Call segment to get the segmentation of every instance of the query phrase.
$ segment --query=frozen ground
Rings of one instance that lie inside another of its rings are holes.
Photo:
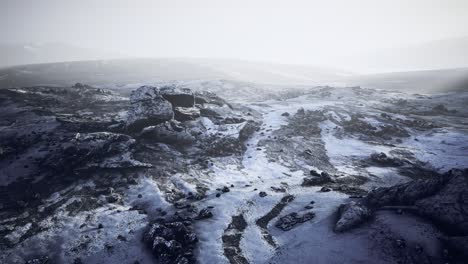
[[[366,225],[346,233],[334,233],[333,228],[338,206],[377,187],[389,186],[419,178],[429,177],[453,168],[466,168],[468,164],[468,94],[415,95],[358,88],[318,87],[274,99],[242,98],[233,100],[236,115],[245,119],[238,124],[224,123],[207,116],[200,118],[197,124],[210,137],[229,138],[235,136],[249,119],[261,124],[245,143],[242,153],[229,155],[206,155],[196,151],[209,149],[215,145],[191,146],[182,150],[172,143],[147,141],[136,151],[137,157],[155,167],[134,173],[105,172],[97,178],[79,181],[42,199],[38,209],[25,210],[23,214],[2,214],[1,231],[4,235],[0,263],[23,263],[28,259],[45,255],[57,262],[66,263],[124,263],[155,263],[154,258],[141,240],[142,235],[149,222],[181,211],[177,203],[187,202],[186,196],[199,193],[204,195],[188,203],[196,209],[210,208],[213,217],[194,221],[194,230],[198,237],[195,255],[198,263],[394,263],[404,259],[404,254],[394,243],[402,239],[409,245],[421,246],[428,255],[440,260],[442,248],[437,238],[441,232],[428,221],[409,214],[398,214],[393,211],[381,211]],[[33,150],[29,150],[15,162],[1,161],[2,192],[16,180],[15,168],[27,169],[22,165]],[[275,226],[279,219],[291,213],[313,213],[314,217],[285,231]],[[303,185],[304,179],[311,176],[311,171],[328,172],[334,181],[312,186]],[[92,192],[103,186],[96,184],[100,177],[110,180],[104,186],[122,186],[115,188],[120,197],[118,202],[108,201],[113,191]],[[394,162],[389,164],[372,158],[373,154],[383,153]],[[49,212],[45,217],[35,217],[41,214],[40,207]],[[43,127],[53,127],[56,123],[46,121]],[[2,130],[7,131],[10,124],[2,124]],[[78,209],[72,206],[76,200],[80,200]],[[92,196],[92,203],[87,200],[86,195]],[[221,111],[231,111],[225,106]],[[243,219],[240,227],[237,219]]]

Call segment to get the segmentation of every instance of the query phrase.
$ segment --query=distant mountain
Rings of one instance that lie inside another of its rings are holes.
[[[367,88],[374,88],[388,90],[394,90],[417,93],[433,93],[459,91],[468,91],[468,68],[459,68],[455,69],[448,69],[434,70],[416,71],[398,72],[374,74],[362,75],[356,75],[342,81],[351,86],[358,85]]]
[[[29,64],[44,63],[68,61],[87,60],[106,59],[122,57],[121,55],[114,53],[78,47],[64,43],[55,42],[53,43],[43,43],[21,44],[0,44],[0,67]]]
[[[461,68],[468,67],[468,36],[465,37],[453,38],[434,41],[403,47],[397,47],[390,49],[386,49],[369,52],[365,54],[355,54],[346,59],[346,64],[353,65],[356,71],[360,70],[363,72],[379,72],[427,70]]]
[[[160,58],[162,59],[124,59],[83,61],[52,63],[17,66],[0,69],[0,88],[32,86],[37,85],[69,85],[79,82],[95,85],[123,85],[141,83],[145,84],[166,81],[211,80],[217,80],[221,79],[248,82],[274,84],[297,85],[303,84],[312,85],[331,84],[342,77],[352,75],[349,73],[331,69],[325,69],[309,66],[286,65],[252,62],[236,60],[204,59]]]

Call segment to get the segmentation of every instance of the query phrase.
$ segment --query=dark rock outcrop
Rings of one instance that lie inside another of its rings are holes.
[[[337,222],[334,229],[335,232],[340,232],[348,230],[363,223],[365,221],[371,216],[371,210],[365,206],[353,201],[345,205],[341,205],[338,211],[340,218]]]
[[[174,119],[178,121],[185,121],[194,120],[200,117],[200,109],[193,107],[175,107],[174,110]]]
[[[196,92],[195,95],[195,103],[200,105],[209,104],[213,104],[219,106],[227,105],[231,108],[232,108],[226,101],[215,94],[211,92],[206,91],[202,91],[200,92]]]
[[[294,212],[280,218],[276,223],[275,226],[284,231],[287,231],[291,229],[298,224],[303,223],[310,220],[315,217],[315,213],[311,212],[298,213]]]
[[[159,92],[162,97],[168,101],[174,106],[172,107],[194,107],[195,103],[195,97],[193,93],[190,89],[184,88],[180,88],[173,86],[164,86],[159,88]]]
[[[151,224],[146,232],[144,233],[143,240],[155,256],[159,263],[163,264],[182,263],[195,263],[194,253],[194,249],[198,240],[197,236],[193,231],[190,222],[170,222],[168,223],[157,223]]]
[[[356,226],[365,221],[372,212],[386,206],[403,206],[432,221],[448,232],[464,235],[468,235],[468,169],[463,170],[452,170],[442,175],[428,179],[422,180],[417,180],[387,188],[379,188],[371,192],[365,197],[359,201],[341,207],[339,211],[339,219],[335,227],[335,231],[343,231]]]
[[[154,142],[160,142],[170,144],[187,145],[195,142],[195,138],[190,133],[186,132],[185,128],[178,122],[174,120],[171,120],[154,126],[150,126],[143,129],[143,130],[140,134],[140,138],[150,139]]]
[[[128,112],[127,125],[130,130],[139,131],[145,127],[158,124],[170,120],[175,116],[172,108],[172,104],[161,95],[160,96],[158,88],[150,86],[143,86],[132,92],[130,99],[131,106]]]
[[[385,153],[381,152],[382,153],[374,153],[370,155],[370,158],[371,162],[375,163],[376,165],[383,166],[396,167],[401,166],[405,163],[402,160],[395,158],[387,156]]]
[[[70,171],[76,169],[88,169],[97,168],[110,169],[121,168],[144,167],[151,166],[133,159],[130,150],[131,146],[135,143],[134,139],[127,135],[107,132],[96,132],[94,133],[77,133],[74,139],[69,142],[63,143],[59,151],[47,157],[42,163],[44,167],[54,170],[61,171]]]
[[[316,173],[312,173],[312,170],[310,174],[314,176],[310,176],[303,179],[302,186],[315,186],[322,185],[324,184],[333,182],[333,180],[330,175],[326,172],[321,172],[323,173],[319,174],[314,171]]]

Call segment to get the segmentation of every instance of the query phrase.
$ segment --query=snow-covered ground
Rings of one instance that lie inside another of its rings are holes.
[[[387,156],[404,160],[406,167],[441,172],[454,168],[468,167],[468,134],[465,109],[459,107],[460,101],[443,96],[435,96],[434,103],[427,96],[353,88],[337,88],[323,87],[283,99],[267,99],[255,101],[250,98],[234,102],[256,113],[244,117],[261,123],[260,127],[245,143],[246,151],[240,156],[209,157],[209,164],[205,169],[185,164],[186,168],[178,168],[169,177],[141,174],[132,185],[125,186],[121,203],[107,203],[104,196],[91,197],[102,203],[98,207],[72,214],[69,208],[74,202],[89,199],[81,194],[82,188],[95,188],[92,181],[79,182],[44,199],[43,210],[57,203],[63,203],[50,216],[37,222],[27,214],[18,218],[22,225],[4,225],[0,231],[12,230],[6,239],[19,247],[7,250],[1,254],[0,262],[21,263],[36,252],[51,252],[51,257],[65,263],[70,263],[78,258],[85,263],[117,263],[124,262],[154,263],[154,258],[141,240],[142,234],[150,221],[158,217],[177,213],[177,207],[168,200],[168,193],[195,194],[199,185],[207,189],[204,197],[191,203],[198,209],[210,208],[214,217],[193,222],[199,240],[195,253],[198,262],[204,264],[233,262],[226,255],[226,242],[222,239],[234,232],[241,234],[235,257],[254,263],[377,263],[393,263],[397,261],[391,245],[397,239],[405,239],[409,244],[422,245],[428,254],[437,255],[440,246],[437,237],[440,233],[430,223],[410,215],[398,215],[393,212],[378,212],[375,218],[364,226],[343,234],[332,232],[338,206],[354,198],[343,190],[321,191],[322,186],[306,187],[302,185],[304,178],[310,176],[310,170],[327,172],[337,179],[348,179],[364,192],[383,186],[389,186],[412,180],[400,167],[377,164],[369,159],[373,153],[383,153]],[[294,155],[286,159],[272,155],[270,149],[280,131],[298,129],[290,124],[297,111],[303,111],[304,115],[317,115],[316,122],[302,125],[319,128],[320,132],[313,139],[322,149],[306,149],[311,153],[325,151],[329,172],[305,160],[295,144],[309,145],[307,136],[284,137],[284,153]],[[245,122],[234,124],[220,124],[208,117],[201,117],[199,121],[205,129],[208,136],[230,137],[236,135]],[[313,212],[315,217],[285,232],[274,225],[279,218],[294,212]],[[4,186],[16,180],[14,176],[27,170],[14,163],[2,167]],[[457,115],[450,112],[442,114],[430,112],[433,106],[450,101],[449,108],[458,110]],[[245,230],[232,230],[233,216],[240,216],[246,221]],[[275,210],[265,229],[257,221]],[[278,210],[274,209],[289,195],[295,197]],[[168,144],[158,150],[173,155]],[[381,134],[390,125],[399,129]],[[11,219],[1,219],[0,224],[11,223]],[[33,229],[35,235],[23,239]],[[125,112],[120,112],[121,119],[125,117]],[[70,200],[69,192],[76,193]],[[195,83],[200,86],[207,85],[200,82]],[[226,192],[221,191],[225,187],[230,189]]]
[[[285,112],[293,114],[300,108],[307,110],[320,110],[330,107],[344,110],[341,114],[329,113],[336,119],[350,120],[346,111],[353,111],[351,107],[364,107],[380,103],[382,101],[359,99],[346,90],[325,99],[314,98],[307,95],[283,101],[271,100],[249,106],[262,114],[262,127],[269,128],[262,133],[256,132],[250,140],[241,165],[227,165],[217,161],[208,177],[213,190],[202,206],[213,206],[214,217],[208,220],[198,222],[196,228],[200,241],[197,252],[200,263],[230,263],[223,255],[223,245],[222,236],[233,215],[243,214],[248,225],[244,232],[240,245],[244,257],[252,263],[308,263],[312,259],[317,263],[394,263],[395,260],[390,252],[380,249],[379,244],[383,240],[396,239],[403,236],[412,241],[428,243],[427,247],[430,254],[437,254],[437,232],[426,222],[407,216],[402,218],[388,213],[384,216],[380,215],[372,224],[372,229],[358,229],[346,234],[337,234],[331,231],[337,207],[348,199],[347,195],[333,191],[325,193],[319,191],[320,187],[302,187],[301,182],[305,175],[303,171],[293,171],[279,163],[268,159],[264,148],[257,149],[259,141],[272,135],[274,131],[287,124],[287,117],[280,115]],[[350,175],[363,174],[363,169],[354,165],[353,160],[364,160],[374,153],[382,152],[389,155],[392,149],[406,149],[412,151],[418,159],[441,172],[451,168],[462,167],[468,165],[468,134],[456,132],[449,128],[439,131],[435,129],[427,133],[414,134],[409,138],[396,145],[381,145],[369,143],[354,136],[337,137],[333,132],[337,124],[327,120],[320,124],[322,132],[321,136],[331,163],[339,172]],[[290,202],[282,212],[270,222],[268,229],[279,247],[273,247],[263,239],[262,230],[254,223],[276,205],[285,194],[271,191],[270,186],[286,186],[287,193],[295,196],[294,201]],[[369,189],[382,186],[390,186],[410,180],[391,167],[368,166],[364,171],[374,177],[362,187]],[[273,226],[278,217],[301,210],[312,201],[315,201],[313,212],[317,213],[314,219],[285,232]],[[364,121],[374,126],[382,124],[371,116],[380,114],[380,110],[368,111]],[[215,198],[216,188],[232,185],[229,192]],[[259,196],[259,191],[265,191],[269,195],[263,198]],[[406,95],[398,93],[389,96],[401,97]],[[345,102],[342,100],[343,96],[352,97]],[[408,118],[403,115],[395,114],[397,118]]]

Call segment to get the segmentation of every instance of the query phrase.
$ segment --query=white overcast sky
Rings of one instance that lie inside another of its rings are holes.
[[[268,0],[128,0],[0,0],[0,42],[66,42],[77,46],[117,52],[132,56],[171,57],[199,57],[232,58],[290,63],[320,64],[332,57],[348,55],[359,52],[401,46],[428,41],[468,35],[468,0],[304,0],[286,0],[282,1]]]

